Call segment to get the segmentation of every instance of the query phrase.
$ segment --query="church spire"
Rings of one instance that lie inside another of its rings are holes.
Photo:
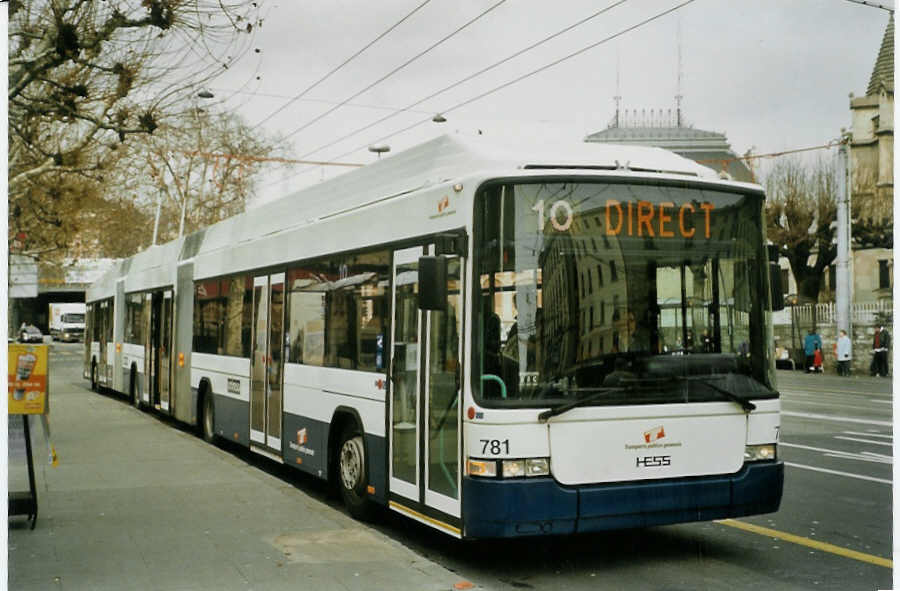
[[[879,93],[882,83],[889,92],[893,92],[894,86],[894,25],[893,12],[891,12],[878,56],[876,60],[866,93],[868,95],[874,95]]]

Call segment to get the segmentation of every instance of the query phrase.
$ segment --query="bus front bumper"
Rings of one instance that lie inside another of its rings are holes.
[[[464,537],[487,538],[566,534],[616,529],[636,528],[677,523],[710,520],[775,512],[779,507],[783,490],[784,466],[781,461],[746,464],[738,473],[729,475],[650,481],[576,486],[563,486],[551,478],[503,479],[464,478]]]

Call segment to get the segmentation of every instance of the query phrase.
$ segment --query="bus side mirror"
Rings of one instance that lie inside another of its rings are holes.
[[[784,291],[782,283],[781,267],[776,263],[769,262],[769,274],[771,291],[772,309],[774,311],[784,310]]]
[[[418,307],[423,310],[429,310],[442,311],[447,309],[447,259],[442,256],[423,256],[418,259],[419,283]]]

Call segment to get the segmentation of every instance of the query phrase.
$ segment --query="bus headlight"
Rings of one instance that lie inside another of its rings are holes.
[[[502,460],[502,476],[505,478],[525,477],[525,460],[519,459],[515,459],[513,460]]]
[[[550,474],[550,465],[549,458],[531,458],[525,460],[525,475],[530,477],[535,476],[546,476]]]
[[[745,446],[744,459],[745,462],[772,460],[776,460],[776,444],[772,443],[773,444],[751,445]]]
[[[489,477],[497,477],[497,465],[495,460],[467,459],[467,471],[470,476]]]

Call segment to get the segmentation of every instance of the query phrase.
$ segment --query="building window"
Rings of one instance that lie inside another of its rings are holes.
[[[828,281],[829,289],[833,291],[836,290],[836,265],[832,264],[833,265],[829,265],[829,279]]]
[[[883,259],[878,261],[879,269],[879,281],[878,285],[879,289],[891,289],[891,261],[888,259]]]

